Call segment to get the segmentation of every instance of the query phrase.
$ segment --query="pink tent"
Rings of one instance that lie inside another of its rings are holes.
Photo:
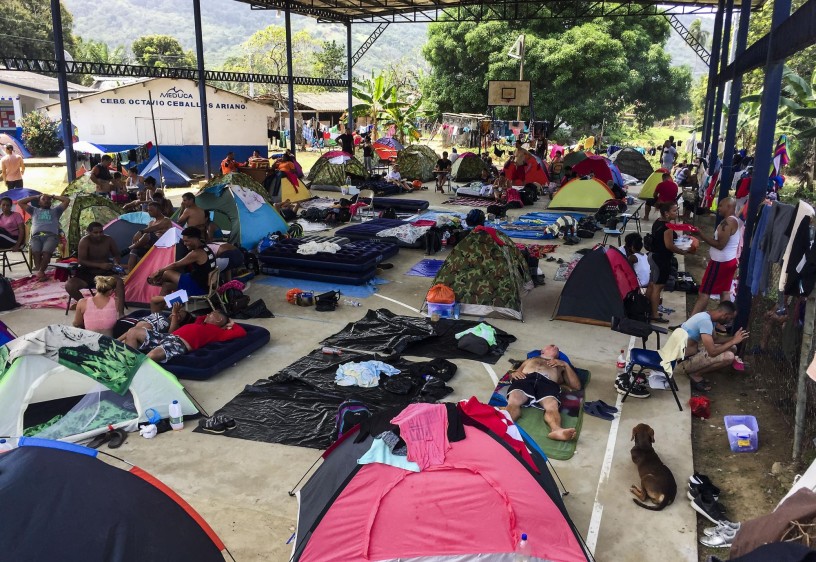
[[[176,225],[158,239],[154,245],[136,265],[125,279],[125,294],[126,302],[137,304],[148,304],[151,298],[160,294],[160,287],[151,285],[147,282],[148,277],[161,268],[176,261],[178,246],[181,240],[181,228]]]
[[[522,532],[528,534],[533,556],[537,559],[564,562],[585,562],[587,557],[546,467],[538,475],[493,433],[465,424],[465,440],[451,442],[443,463],[414,472],[379,462],[358,467],[356,461],[372,444],[371,436],[357,445],[353,436],[326,453],[324,463],[299,493],[301,502],[294,561],[344,562],[382,560],[411,560],[433,562],[454,557],[467,557],[486,562],[504,560],[513,552]],[[325,497],[321,503],[315,496]]]
[[[554,159],[557,152],[560,151],[563,155],[565,152],[565,147],[556,144],[552,144],[551,146],[550,144],[550,159]]]

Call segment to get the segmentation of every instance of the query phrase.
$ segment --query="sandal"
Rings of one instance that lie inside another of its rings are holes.
[[[555,262],[556,260],[556,258],[554,257],[547,257],[545,261],[550,262]]]
[[[561,258],[559,258],[556,260],[559,265],[565,263],[563,259]]]
[[[608,404],[601,400],[597,400],[596,403],[600,405],[603,409],[611,413],[615,413],[618,412],[618,408],[615,407]]]
[[[691,378],[691,387],[693,391],[705,393],[709,392],[712,388],[710,384],[706,379],[702,379],[699,381],[695,381]]]
[[[735,357],[731,365],[733,369],[740,372],[745,371],[746,367],[745,363],[739,357]]]
[[[660,324],[669,324],[669,320],[665,318],[659,316],[659,317],[651,319],[652,324],[653,323]]]
[[[110,433],[110,438],[107,446],[111,449],[115,449],[120,447],[127,439],[127,432],[121,429],[118,429],[108,433]]]

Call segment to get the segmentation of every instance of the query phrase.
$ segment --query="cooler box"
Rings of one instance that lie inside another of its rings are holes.
[[[459,314],[459,310],[460,308],[458,303],[447,304],[426,302],[427,308],[427,316],[430,317],[436,314],[441,318],[448,319],[454,318],[458,320]]]
[[[755,452],[758,448],[758,423],[755,417],[750,415],[733,415],[731,416],[724,416],[724,420],[728,436],[730,447],[733,452]]]

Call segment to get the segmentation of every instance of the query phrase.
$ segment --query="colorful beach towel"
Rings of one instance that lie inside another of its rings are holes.
[[[42,281],[38,280],[34,275],[11,280],[11,285],[14,291],[15,297],[18,303],[25,308],[56,308],[65,310],[67,302],[67,295],[64,282],[59,282],[54,280],[54,271],[46,271],[47,279]]]
[[[563,392],[561,396],[561,406],[562,428],[576,428],[576,438],[571,441],[557,441],[549,438],[550,429],[543,416],[543,411],[537,408],[529,407],[522,408],[522,413],[517,423],[533,440],[549,458],[559,460],[568,460],[574,455],[582,427],[583,415],[583,404],[585,400],[585,390],[591,378],[591,374],[588,370],[575,368],[576,373],[581,381],[582,389],[578,391]],[[495,406],[507,406],[507,392],[511,383],[510,375],[513,371],[508,371],[500,380],[488,404]]]
[[[443,204],[467,206],[472,207],[480,207],[485,208],[496,203],[494,200],[482,198],[466,197],[457,197],[442,202]]]
[[[577,264],[583,256],[583,254],[576,253],[571,256],[569,260],[559,265],[558,269],[554,277],[554,281],[566,281],[569,277]]]

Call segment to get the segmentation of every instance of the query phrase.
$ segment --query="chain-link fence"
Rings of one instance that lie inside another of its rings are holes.
[[[796,428],[797,408],[804,408],[804,414],[797,417],[803,421],[797,441],[803,444],[804,451],[815,446],[813,440],[816,435],[816,382],[808,378],[806,384],[806,399],[800,401],[798,394],[799,380],[801,369],[804,324],[806,320],[806,307],[808,300],[804,297],[785,297],[778,288],[781,271],[780,265],[773,265],[770,274],[770,280],[766,296],[758,295],[753,298],[748,330],[752,335],[742,355],[750,365],[755,377],[758,392],[768,400],[780,413],[781,418],[792,428]],[[812,356],[811,351],[807,358],[808,362]],[[811,342],[807,342],[807,348],[811,348]]]

